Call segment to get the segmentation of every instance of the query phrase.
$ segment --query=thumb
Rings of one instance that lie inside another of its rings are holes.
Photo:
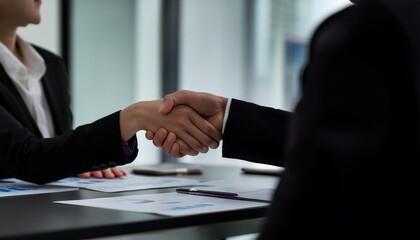
[[[167,114],[168,113],[172,110],[174,106],[174,102],[171,96],[170,95],[166,95],[163,100],[163,104],[162,105],[159,109],[159,113],[163,114]]]
[[[169,94],[164,97],[162,106],[160,107],[158,111],[162,114],[166,114],[170,112],[175,106],[180,105],[187,104],[188,106],[187,99],[188,101],[188,96],[190,93],[190,92],[183,90],[177,92]]]

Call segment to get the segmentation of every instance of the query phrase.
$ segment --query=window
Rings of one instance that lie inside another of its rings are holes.
[[[185,0],[181,2],[180,79],[180,88],[185,89],[210,92],[215,94],[254,102],[258,104],[289,110],[293,109],[299,97],[299,76],[307,55],[307,45],[315,28],[325,17],[349,4],[347,0],[224,0]],[[185,162],[245,164],[237,161],[230,161],[221,158],[221,148],[203,155],[181,158]]]
[[[293,109],[299,97],[299,74],[306,58],[308,41],[317,25],[328,15],[350,4],[346,0],[179,0],[178,11],[179,18],[178,73],[178,88],[209,92],[220,95],[242,99],[260,104],[289,110]],[[76,125],[90,122],[130,104],[135,101],[162,98],[162,65],[161,53],[162,7],[165,0],[127,0],[123,1],[103,0],[73,0],[71,6],[71,64],[70,74],[72,85],[73,107]],[[143,133],[138,133],[141,151],[136,164],[145,164],[158,162],[161,155],[151,142],[144,139]],[[221,158],[221,148],[203,155],[182,158],[181,161],[207,163],[238,163],[238,161],[228,161]]]

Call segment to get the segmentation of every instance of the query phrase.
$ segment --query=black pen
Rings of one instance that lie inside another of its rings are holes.
[[[194,188],[178,188],[177,187],[176,192],[181,193],[195,195],[207,196],[224,197],[235,197],[239,195],[236,193],[219,191],[205,190],[198,189]]]
[[[176,189],[176,192],[186,194],[204,196],[221,198],[225,198],[233,200],[251,201],[254,202],[271,203],[271,200],[256,199],[252,198],[243,197],[239,197],[237,193],[229,192],[218,191],[206,190],[199,190],[195,188],[180,188]]]

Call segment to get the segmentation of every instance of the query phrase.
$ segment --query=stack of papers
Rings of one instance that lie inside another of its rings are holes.
[[[267,203],[227,199],[184,194],[175,192],[165,193],[142,195],[103,198],[63,201],[56,201],[55,203],[111,209],[147,213],[151,213],[168,216],[181,216],[205,213],[217,212],[224,211],[265,206],[270,205]],[[239,196],[243,196],[256,199],[271,199],[274,189],[248,189],[246,190],[236,189]],[[229,191],[236,190],[231,188]]]
[[[163,188],[183,186],[191,186],[204,185],[206,184],[197,180],[175,177],[159,177],[141,176],[129,174],[129,175],[120,178],[110,179],[99,179],[91,178],[87,179],[75,177],[71,177],[67,178],[54,182],[53,182],[48,185],[70,187],[83,188],[91,190],[110,193],[115,192],[129,191],[150,189],[159,188]]]
[[[15,179],[4,179],[0,180],[0,197],[72,191],[82,188],[105,192],[115,192],[156,188],[177,187],[191,187],[198,188],[212,192],[221,191],[235,194],[234,198],[222,198],[215,195],[205,196],[173,192],[143,195],[122,196],[103,198],[62,201],[57,201],[54,203],[82,206],[147,213],[151,213],[168,216],[181,216],[241,209],[265,206],[269,205],[274,189],[266,189],[227,187],[222,184],[221,181],[209,182],[202,182],[195,180],[183,178],[169,177],[151,177],[143,176],[129,175],[125,177],[114,179],[86,179],[74,177],[68,178],[45,185],[39,185],[30,183]],[[218,183],[218,186],[208,187],[210,183]]]
[[[77,188],[70,188],[56,187],[41,185],[34,184],[15,179],[9,178],[11,179],[4,179],[0,180],[0,197],[6,197],[26,195],[39,194],[59,192],[74,191],[79,189]]]

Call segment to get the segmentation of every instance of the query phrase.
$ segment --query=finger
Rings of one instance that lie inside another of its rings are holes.
[[[162,106],[160,107],[158,111],[162,114],[166,114],[170,112],[174,106],[173,94],[169,94],[164,97]]]
[[[83,178],[90,178],[91,176],[91,172],[86,172],[84,173],[78,174],[78,177]]]
[[[146,131],[145,135],[146,139],[150,140],[154,140],[153,139],[155,135],[153,131]]]
[[[207,146],[203,144],[198,140],[197,139],[199,135],[204,135],[203,133],[192,124],[187,128],[184,129],[187,129],[183,131],[179,131],[179,135],[178,133],[177,136],[178,138],[183,140],[187,145],[195,151],[198,152],[204,153],[208,152],[208,148]]]
[[[188,105],[187,96],[190,92],[189,91],[181,90],[182,91],[177,91],[177,92],[166,95],[163,100],[163,105],[160,107],[159,112],[162,114],[166,114],[170,112],[175,106],[184,104]]]
[[[183,156],[187,155],[180,152],[180,147],[178,143],[176,141],[172,146],[172,147],[170,151],[170,155],[174,157],[180,158],[181,157],[185,157]]]
[[[170,134],[169,132],[167,139],[166,139],[162,149],[167,154],[172,156],[173,157],[177,158],[185,156],[185,154],[181,154],[177,149],[179,149],[179,144],[176,143],[177,139],[176,135],[175,134],[171,132]],[[175,149],[175,150],[172,151],[172,149]],[[174,145],[176,145],[175,148],[174,147]]]
[[[176,141],[177,139],[176,135],[172,132],[170,132],[167,136],[165,140],[165,142],[164,142],[162,147],[165,153],[170,154],[172,147]]]
[[[116,178],[122,177],[127,175],[126,171],[123,170],[119,168],[111,168],[111,170]]]
[[[166,140],[168,135],[168,131],[166,129],[162,128],[160,128],[155,135],[153,139],[153,142],[156,147],[162,147],[164,144]]]
[[[108,169],[102,170],[103,177],[106,178],[115,178],[115,174],[113,172],[109,167]]]
[[[188,112],[188,123],[181,124],[182,131],[175,131],[178,138],[183,140],[189,146],[194,150],[198,152],[204,153],[208,152],[208,145],[214,144],[212,145],[218,144],[216,143],[211,143],[215,141],[204,133],[193,123],[191,119],[191,115],[197,113]],[[206,121],[205,120],[200,117],[202,121]]]
[[[95,178],[103,178],[103,176],[102,171],[93,171],[91,176]]]
[[[191,120],[191,114],[197,114],[187,107],[181,107],[177,109],[177,114],[181,113],[183,116],[181,120],[176,123],[176,127],[175,125],[173,131],[175,133],[178,139],[182,139],[184,143],[185,143],[191,148],[195,151],[204,153],[208,151],[208,147],[200,142],[198,139],[201,138],[208,138],[204,133],[195,126]]]
[[[201,132],[197,132],[195,136],[194,137],[198,139],[201,143],[214,149],[218,147],[219,145],[219,141],[222,140],[222,133],[215,127],[206,120],[201,117],[200,115],[196,114],[191,114],[190,118],[192,122]]]
[[[199,152],[193,149],[181,139],[178,138],[177,141],[178,146],[174,146],[179,148],[179,155],[183,155],[184,156],[186,155],[195,156],[199,154]],[[173,149],[176,151],[177,151],[177,149]]]

